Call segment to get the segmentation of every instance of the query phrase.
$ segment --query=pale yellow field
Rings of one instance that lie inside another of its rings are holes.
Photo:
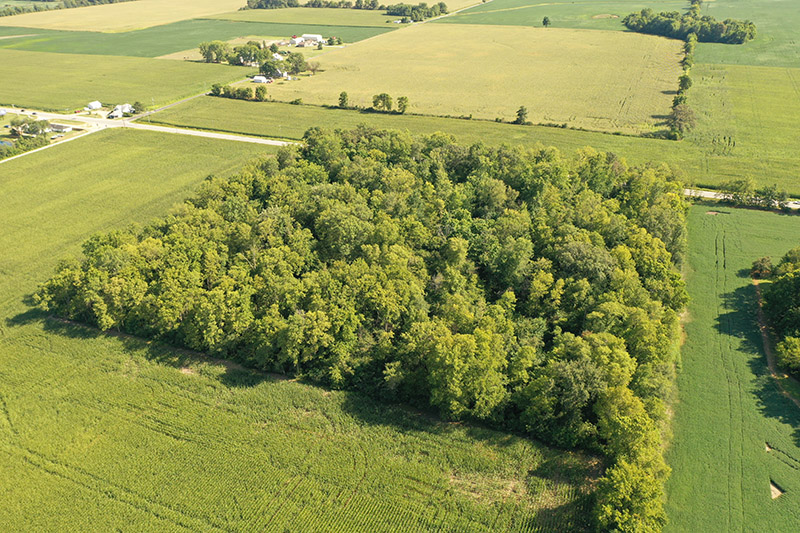
[[[306,103],[335,105],[341,91],[348,91],[352,105],[370,106],[374,94],[386,92],[395,98],[407,95],[414,113],[512,119],[520,106],[527,106],[531,122],[551,122],[601,131],[637,133],[653,130],[669,111],[680,72],[680,41],[639,34],[591,30],[474,25],[419,24],[323,54],[317,58],[324,70],[313,76],[303,76],[299,81],[283,82],[270,86],[270,95],[277,100],[289,101],[300,98]]]
[[[237,10],[246,4],[246,0],[136,0],[136,1],[62,10],[24,14],[2,18],[2,25],[9,26],[64,30],[103,31],[107,32],[126,31],[177,22],[183,20]]]

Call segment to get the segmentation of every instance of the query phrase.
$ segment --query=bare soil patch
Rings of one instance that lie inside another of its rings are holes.
[[[592,16],[593,19],[615,19],[619,18],[619,15],[611,14],[600,14]]]
[[[707,215],[713,215],[711,216],[722,214],[722,213],[718,211],[711,210],[706,212]]]
[[[779,497],[784,494],[785,491],[784,491],[771,480],[770,481],[770,485],[771,499],[775,499]]]

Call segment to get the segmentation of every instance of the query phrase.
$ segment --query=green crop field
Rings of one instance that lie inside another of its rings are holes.
[[[532,2],[528,0],[492,0],[469,9],[450,17],[438,20],[437,23],[507,25],[541,27],[544,16],[550,17],[552,28],[574,28],[616,30],[625,30],[620,20],[628,14],[646,8],[651,8],[658,11],[680,11],[686,9],[688,3],[683,0],[613,0],[609,1],[601,0],[574,2],[567,0],[557,0],[553,2]]]
[[[5,78],[0,87],[0,105],[12,105],[57,111],[81,108],[90,101],[97,100],[108,104],[141,101],[147,104],[163,104],[206,91],[214,83],[224,83],[243,78],[254,69],[221,65],[111,56],[94,56],[70,54],[57,54],[0,49],[0,62],[6,70],[13,73],[14,83],[6,82],[11,78]],[[47,83],[32,83],[45,72]]]
[[[800,68],[800,39],[798,39],[798,26],[800,22],[800,7],[795,0],[719,0],[703,3],[703,14],[708,14],[720,20],[729,18],[753,20],[757,27],[757,38],[744,45],[702,44],[697,47],[696,58],[699,62]]]
[[[216,363],[191,354],[121,336],[113,336],[50,319],[30,308],[26,297],[49,276],[60,258],[78,253],[81,241],[96,232],[150,220],[184,197],[207,173],[225,174],[264,149],[246,144],[118,129],[102,132],[0,165],[0,246],[7,251],[0,259],[0,475],[4,481],[0,520],[5,530],[46,531],[398,531],[552,531],[585,529],[591,503],[587,481],[598,475],[596,460],[580,454],[553,450],[526,439],[463,424],[446,424],[421,413],[373,402],[358,395],[332,391]]]
[[[667,458],[674,471],[668,485],[668,514],[671,521],[667,531],[795,531],[800,520],[800,445],[797,429],[800,424],[800,410],[779,393],[768,375],[759,330],[755,319],[756,297],[749,275],[749,267],[754,259],[767,255],[777,258],[799,243],[800,237],[800,217],[700,205],[692,208],[689,220],[690,250],[688,284],[691,300],[686,328],[687,340],[682,352],[683,367],[678,379],[679,399],[675,409],[674,436]],[[770,479],[787,492],[775,500],[770,497]]]
[[[270,87],[271,95],[278,100],[289,101],[299,98],[308,103],[335,104],[341,91],[347,91],[353,105],[369,106],[375,93],[387,92],[394,97],[408,96],[413,112],[441,115],[472,115],[479,118],[513,118],[519,106],[527,106],[530,121],[564,123],[596,130],[632,132],[651,131],[657,128],[658,117],[668,114],[679,71],[679,41],[628,33],[554,29],[544,32],[531,28],[501,26],[420,24],[320,56],[322,72],[290,82],[279,82]]]
[[[385,15],[384,11],[329,8],[290,8],[286,9],[262,9],[239,11],[206,17],[209,18],[237,21],[260,22],[288,24],[309,24],[327,26],[369,26],[398,28],[398,26],[390,23],[397,18]]]
[[[287,38],[294,34],[319,33],[328,36],[337,36],[346,42],[354,42],[383,33],[393,28],[321,26],[311,24],[293,23],[278,24],[224,20],[195,19],[128,32],[110,33],[66,31],[51,31],[23,28],[0,27],[0,37],[21,34],[26,36],[0,39],[0,48],[7,48],[43,52],[144,57],[156,57],[197,47],[199,43],[212,40],[230,40],[238,37],[253,36],[282,36]]]

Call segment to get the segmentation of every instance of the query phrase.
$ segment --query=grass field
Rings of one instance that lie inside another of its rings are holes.
[[[703,149],[709,172],[707,180],[721,181],[749,176],[761,184],[776,184],[799,195],[798,169],[800,165],[800,138],[797,134],[797,124],[800,119],[800,69],[722,65],[697,65],[693,70],[694,85],[689,94],[690,103],[701,115],[697,127],[688,141]],[[733,139],[735,146],[729,147],[722,137]]]
[[[214,83],[223,83],[242,78],[254,70],[247,68],[208,64],[112,56],[93,56],[69,54],[57,54],[0,49],[0,64],[9,71],[14,73],[14,83],[0,83],[0,105],[15,105],[19,107],[33,107],[45,110],[60,111],[81,108],[90,101],[97,100],[107,104],[141,101],[149,105],[166,103],[206,91]],[[45,73],[47,83],[33,83]]]
[[[614,30],[626,30],[620,21],[628,14],[646,8],[651,8],[657,11],[680,11],[686,9],[688,3],[682,0],[610,0],[593,0],[574,2],[570,0],[557,0],[553,2],[531,2],[531,0],[494,0],[478,5],[455,15],[437,21],[437,23],[480,24],[542,27],[542,21],[545,16],[550,18],[552,28],[572,28]]]
[[[268,102],[256,103],[209,97],[195,99],[152,116],[154,122],[192,128],[236,132],[259,136],[298,139],[311,126],[347,129],[363,124],[378,128],[393,128],[426,135],[440,130],[455,135],[462,142],[529,144],[538,142],[570,152],[586,146],[617,153],[632,163],[651,161],[665,162],[682,171],[685,182],[693,185],[716,186],[725,181],[750,176],[761,185],[777,185],[800,197],[800,184],[797,180],[797,169],[800,165],[800,142],[793,133],[793,121],[798,120],[797,103],[788,92],[790,85],[768,77],[763,80],[765,89],[751,93],[737,92],[733,99],[729,85],[733,80],[746,80],[746,73],[738,68],[696,66],[695,85],[690,93],[692,104],[701,116],[697,131],[689,138],[680,142],[579,131],[559,128],[502,124],[487,121],[448,119],[433,117],[379,114]],[[754,110],[775,109],[776,118],[756,125],[751,116]],[[722,141],[722,136],[731,136],[737,140],[736,148],[728,149]],[[757,97],[757,105],[748,104],[748,97]],[[724,86],[720,79],[724,74]],[[767,72],[780,74],[777,70]]]
[[[0,166],[0,247],[9,252],[0,256],[0,472],[4,482],[0,521],[7,531],[381,531],[537,531],[582,530],[589,513],[586,481],[597,474],[594,460],[577,454],[555,451],[525,439],[462,424],[446,424],[407,409],[377,404],[357,395],[336,392],[216,364],[182,352],[125,337],[108,336],[46,318],[28,307],[26,298],[64,256],[78,253],[80,242],[92,233],[151,219],[188,194],[207,173],[225,174],[262,149],[252,145],[111,129]]]
[[[341,91],[348,91],[352,105],[370,106],[373,94],[386,92],[395,97],[408,96],[413,112],[441,115],[472,115],[476,117],[512,119],[520,106],[527,106],[530,121],[565,123],[597,130],[635,132],[655,130],[658,117],[668,112],[677,79],[679,72],[679,42],[637,34],[555,29],[545,32],[525,27],[421,24],[327,54],[319,58],[323,71],[295,82],[279,82],[269,88],[273,97],[287,102],[301,97],[306,103],[335,104]]]
[[[0,39],[0,47],[31,51],[79,54],[145,57],[157,57],[197,47],[199,43],[212,40],[228,40],[245,36],[280,36],[287,38],[294,34],[319,33],[328,36],[336,35],[346,42],[354,42],[389,31],[394,28],[383,27],[379,28],[361,27],[319,26],[308,24],[278,24],[224,20],[196,19],[167,24],[130,32],[108,33],[65,31],[48,31],[25,28],[0,28],[0,38],[4,33],[8,36],[18,32],[27,36],[21,37]]]
[[[291,24],[312,24],[326,26],[371,26],[396,29],[398,25],[388,23],[398,18],[385,15],[384,11],[329,8],[302,8],[273,9],[258,9],[232,12],[206,17],[221,20]]]
[[[136,0],[136,1],[37,13],[31,13],[2,18],[2,24],[6,26],[83,31],[127,31],[236,10],[246,4],[246,0]]]
[[[678,379],[680,393],[674,420],[674,438],[667,457],[674,472],[668,484],[669,531],[795,531],[800,517],[800,410],[779,394],[768,376],[757,323],[755,290],[749,278],[749,267],[754,259],[766,255],[777,258],[796,245],[800,234],[800,217],[700,205],[692,208],[689,219],[690,267],[688,286],[691,298],[689,320],[686,326],[687,340],[682,352],[683,367]],[[770,496],[770,479],[787,492],[773,501]],[[707,211],[721,211],[719,215],[709,215]]]
[[[800,22],[800,7],[795,0],[718,0],[703,3],[703,12],[720,20],[728,18],[753,20],[757,27],[757,38],[744,45],[702,44],[698,46],[695,59],[699,62],[800,68],[800,39],[798,39],[798,26]]]

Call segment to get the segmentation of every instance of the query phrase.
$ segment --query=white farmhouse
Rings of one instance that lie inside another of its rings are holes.
[[[273,59],[277,61],[283,61],[285,60],[284,56],[278,53],[273,53],[272,56]]]
[[[316,34],[303,34],[301,38],[305,40],[306,42],[319,43],[324,41],[322,35]]]
[[[302,37],[300,37],[295,36],[290,39],[290,45],[295,46],[300,44],[304,42],[305,39]]]

